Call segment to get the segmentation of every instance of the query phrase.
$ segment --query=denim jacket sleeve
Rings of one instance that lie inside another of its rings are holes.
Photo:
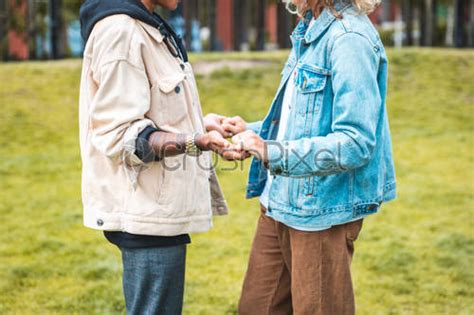
[[[332,87],[334,97],[332,103],[332,112],[333,118],[330,133],[325,136],[320,136],[280,142],[276,145],[269,144],[268,148],[269,162],[269,167],[272,174],[292,177],[323,176],[349,171],[365,165],[370,159],[376,144],[376,128],[379,118],[382,105],[382,99],[379,92],[377,79],[379,62],[380,57],[369,40],[360,34],[350,32],[341,35],[335,39],[332,50],[329,55],[331,63]]]
[[[247,130],[251,130],[255,132],[257,134],[259,134],[262,126],[263,121],[256,121],[247,124]]]

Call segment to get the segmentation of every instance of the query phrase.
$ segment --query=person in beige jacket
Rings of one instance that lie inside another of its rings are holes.
[[[186,245],[190,242],[189,233],[207,232],[212,227],[212,214],[227,214],[227,206],[212,165],[210,151],[218,152],[229,158],[245,158],[245,152],[232,152],[230,143],[224,139],[221,124],[224,117],[213,114],[203,117],[195,79],[181,40],[161,17],[153,12],[157,5],[169,9],[175,9],[179,0],[86,0],[81,8],[82,36],[86,39],[80,93],[80,142],[83,167],[82,190],[85,226],[104,231],[106,238],[121,249],[123,264],[123,284],[127,314],[180,314],[183,302]]]

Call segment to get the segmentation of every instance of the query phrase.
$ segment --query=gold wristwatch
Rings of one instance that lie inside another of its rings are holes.
[[[200,156],[202,153],[202,151],[197,147],[195,139],[200,134],[196,133],[195,134],[187,136],[186,141],[186,146],[185,153],[190,156]]]

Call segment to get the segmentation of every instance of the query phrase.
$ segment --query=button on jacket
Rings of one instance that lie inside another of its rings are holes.
[[[337,18],[326,8],[308,30],[308,25],[312,16],[311,12],[299,23],[292,35],[293,48],[283,70],[281,83],[268,114],[263,121],[249,124],[249,128],[259,133],[262,138],[270,140],[268,148],[270,172],[274,179],[270,188],[269,208],[267,214],[277,220],[291,226],[338,225],[377,212],[382,203],[394,199],[396,195],[396,185],[391,140],[386,105],[387,73],[387,57],[379,36],[367,16],[358,12],[346,1],[339,1],[337,10],[343,13],[341,18]],[[288,119],[284,141],[274,141],[278,130],[281,107],[286,84],[295,84],[295,90],[292,97],[294,105]],[[254,197],[261,195],[267,179],[267,170],[261,161],[255,160],[251,164],[247,196]],[[289,77],[296,69],[296,77]]]
[[[212,165],[210,153],[206,152],[199,158],[181,155],[147,163],[135,156],[135,143],[138,136],[148,125],[166,132],[191,134],[197,132],[204,133],[204,128],[198,92],[191,65],[173,56],[168,49],[163,36],[157,28],[124,14],[117,14],[105,18],[96,23],[88,39],[84,54],[80,99],[80,139],[83,168],[82,189],[85,225],[91,228],[110,231],[122,231],[134,234],[168,236],[208,231],[212,225],[211,214],[227,214],[227,206]]]

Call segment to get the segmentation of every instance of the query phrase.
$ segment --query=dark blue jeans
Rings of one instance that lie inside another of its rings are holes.
[[[185,273],[186,245],[180,245],[178,246],[142,248],[121,248],[123,264],[123,285],[127,314],[132,315],[152,314],[175,315],[182,314]]]

